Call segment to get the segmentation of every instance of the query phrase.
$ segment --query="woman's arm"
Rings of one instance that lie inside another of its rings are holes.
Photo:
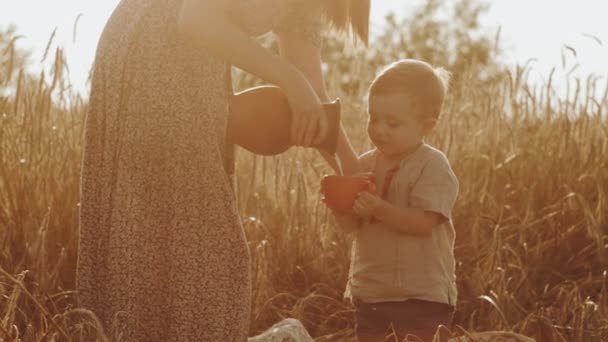
[[[322,71],[321,48],[311,42],[296,35],[286,33],[284,34],[279,34],[279,42],[280,52],[282,56],[304,74],[316,92],[322,102],[331,102],[327,92]],[[342,163],[342,169],[345,174],[353,174],[359,172],[358,159],[342,124],[340,125],[337,148],[337,153]],[[330,154],[320,151],[322,155],[335,172],[338,172],[338,168],[334,159]]]
[[[180,12],[178,24],[179,32],[182,38],[209,51],[228,63],[236,66],[282,88],[286,93],[294,114],[292,129],[295,144],[306,146],[312,146],[314,142],[322,140],[324,136],[316,127],[323,114],[323,108],[314,90],[301,72],[295,67],[263,47],[241,30],[232,20],[229,16],[228,1],[216,1],[184,0]]]

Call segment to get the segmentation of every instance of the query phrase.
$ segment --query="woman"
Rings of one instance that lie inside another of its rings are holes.
[[[232,93],[229,76],[231,63],[283,88],[294,113],[292,136],[296,145],[311,146],[325,136],[327,124],[321,103],[328,100],[321,72],[319,29],[323,12],[335,28],[346,29],[349,25],[366,42],[370,0],[122,0],[109,19],[98,46],[85,131],[81,178],[80,239],[77,282],[81,304],[97,313],[107,333],[130,341],[243,341],[247,337],[250,306],[249,254],[232,189],[233,149],[226,141],[228,102]],[[273,30],[279,36],[281,57],[265,50],[251,37]],[[346,165],[356,163],[353,151],[341,130],[338,149]]]

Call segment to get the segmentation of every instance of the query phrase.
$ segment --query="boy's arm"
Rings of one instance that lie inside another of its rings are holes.
[[[447,219],[438,213],[417,208],[401,208],[393,205],[387,201],[381,200],[382,202],[374,214],[374,217],[383,222],[397,231],[407,234],[417,236],[425,236],[431,233],[433,227],[445,221]]]
[[[372,216],[390,227],[399,232],[416,236],[424,236],[430,234],[433,227],[445,220],[445,217],[435,212],[417,208],[404,208],[396,206],[374,194],[366,192],[361,192],[355,204],[355,212],[363,216]]]
[[[443,154],[430,160],[425,167],[422,174],[409,195],[409,207],[397,206],[382,199],[376,195],[365,192],[360,193],[354,208],[358,214],[372,216],[381,221],[396,231],[416,236],[424,236],[430,234],[434,227],[450,219],[452,210],[458,191],[458,182]]]

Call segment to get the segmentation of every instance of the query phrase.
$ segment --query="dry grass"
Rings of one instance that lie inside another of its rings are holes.
[[[563,98],[556,96],[551,84],[531,89],[526,80],[527,68],[517,67],[490,83],[480,84],[470,80],[455,86],[440,125],[429,142],[447,152],[461,183],[461,192],[454,212],[457,240],[459,302],[456,322],[463,330],[509,330],[523,333],[543,341],[594,341],[608,338],[606,234],[608,230],[608,123],[606,118],[608,87],[599,96],[587,97],[577,90],[575,79],[570,80],[573,91]],[[0,101],[0,339],[47,340],[78,337],[84,329],[97,329],[93,312],[72,306],[77,239],[78,192],[82,126],[87,104],[70,95],[61,81],[62,57],[58,49],[55,66],[41,83],[19,74],[15,92]],[[341,297],[347,275],[349,238],[337,231],[318,197],[319,178],[329,170],[314,151],[294,149],[279,157],[265,159],[241,152],[238,159],[238,198],[251,252],[254,285],[251,335],[286,317],[299,318],[319,341],[340,340],[352,334],[353,316],[351,308]],[[368,144],[364,129],[365,115],[357,94],[343,94],[344,121],[359,152]],[[361,66],[364,81],[375,72]],[[4,63],[1,75],[17,74]],[[601,89],[603,81],[592,78],[587,82]],[[339,76],[331,74],[327,76],[332,89]]]

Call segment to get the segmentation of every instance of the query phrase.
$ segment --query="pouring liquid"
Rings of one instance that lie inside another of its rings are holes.
[[[342,166],[341,161],[337,153],[334,153],[333,156],[333,158],[335,162],[337,167],[338,175],[344,175]]]

